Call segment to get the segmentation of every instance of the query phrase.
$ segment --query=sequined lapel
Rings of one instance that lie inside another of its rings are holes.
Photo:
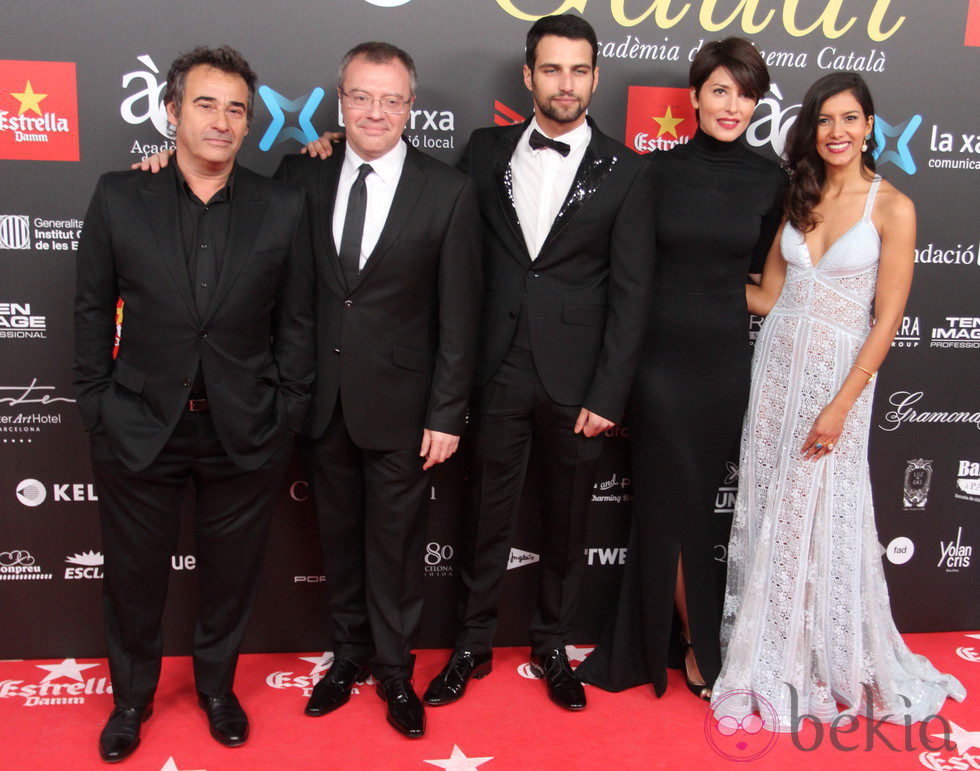
[[[514,202],[513,183],[513,176],[510,162],[518,142],[529,122],[516,126],[498,135],[497,140],[492,152],[493,174],[501,211],[520,250],[520,253],[529,263],[531,259],[520,226]]]
[[[581,210],[598,189],[619,160],[617,154],[598,158],[594,150],[595,142],[590,142],[576,173],[574,180],[546,238],[539,254],[543,254],[551,242],[559,235],[572,217]],[[597,129],[593,125],[593,139],[597,137]]]

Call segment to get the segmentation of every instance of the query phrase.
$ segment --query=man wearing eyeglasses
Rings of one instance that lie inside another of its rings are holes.
[[[354,683],[369,671],[380,682],[379,693],[388,703],[388,722],[410,738],[424,735],[424,710],[411,685],[414,658],[411,652],[419,630],[423,597],[426,497],[430,469],[453,455],[462,432],[473,372],[481,291],[479,217],[474,184],[461,173],[411,147],[401,138],[415,97],[416,70],[409,54],[387,43],[363,43],[348,52],[340,65],[338,91],[347,138],[325,162],[303,155],[285,156],[275,176],[301,186],[307,194],[317,262],[317,368],[311,411],[305,427],[307,461],[323,547],[334,658],[332,668],[314,688],[305,713],[321,716],[347,703]]]

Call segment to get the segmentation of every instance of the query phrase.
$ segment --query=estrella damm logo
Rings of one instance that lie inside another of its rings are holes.
[[[654,150],[665,150],[689,141],[696,131],[697,123],[688,88],[629,86],[625,144],[639,153],[644,154]]]
[[[78,118],[75,62],[0,60],[0,159],[25,160],[79,161]]]

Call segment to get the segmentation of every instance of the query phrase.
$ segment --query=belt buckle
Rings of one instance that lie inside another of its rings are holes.
[[[195,399],[193,398],[188,400],[188,410],[191,412],[205,412],[210,410],[208,400],[205,398],[201,398]]]

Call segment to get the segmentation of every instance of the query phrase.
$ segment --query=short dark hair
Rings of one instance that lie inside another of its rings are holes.
[[[535,22],[527,33],[525,53],[525,62],[529,69],[534,70],[536,53],[536,49],[542,37],[550,35],[576,40],[586,40],[592,48],[592,67],[596,66],[598,46],[596,34],[593,28],[584,18],[571,14],[543,16]]]
[[[227,73],[240,76],[248,87],[247,122],[250,126],[253,115],[253,107],[257,76],[248,63],[237,50],[227,45],[215,48],[200,45],[190,52],[182,54],[172,63],[167,75],[167,81],[163,99],[165,105],[173,102],[175,114],[180,115],[188,72],[197,65],[212,67]]]
[[[345,54],[338,68],[338,87],[342,88],[346,69],[355,58],[362,57],[372,64],[386,64],[394,60],[400,61],[408,71],[410,82],[411,96],[415,96],[417,85],[417,73],[413,59],[406,51],[392,44],[378,41],[362,42],[355,46]]]
[[[763,59],[753,44],[744,38],[729,37],[723,40],[707,42],[699,51],[692,62],[689,72],[689,85],[697,94],[710,76],[718,67],[724,67],[743,91],[758,102],[770,88],[770,75]]]

